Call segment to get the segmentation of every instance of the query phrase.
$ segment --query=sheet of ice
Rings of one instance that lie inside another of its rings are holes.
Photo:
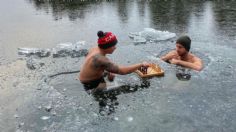
[[[59,44],[54,48],[49,49],[37,48],[18,48],[18,55],[22,55],[27,57],[32,56],[44,57],[48,57],[52,54],[53,57],[67,57],[65,56],[78,57],[83,56],[87,54],[88,50],[81,46],[85,45],[85,42],[83,41],[79,41],[74,44],[70,43],[63,43]]]
[[[47,120],[51,118],[48,116],[42,116],[41,119],[43,120]]]
[[[139,36],[135,36],[133,40],[134,44],[137,44],[144,43],[144,44],[148,41],[144,38]]]
[[[129,37],[134,40],[132,41],[135,43],[146,43],[148,41],[162,41],[170,39],[175,37],[177,35],[174,33],[172,33],[168,31],[163,31],[157,30],[150,28],[144,28],[144,30],[139,32],[133,32],[129,33]]]
[[[84,41],[80,41],[74,44],[70,43],[63,43],[59,44],[54,48],[52,49],[52,53],[53,57],[63,57],[68,56],[75,57],[79,57],[79,56],[87,54],[87,50],[82,49],[82,46],[86,44],[85,43]]]
[[[18,55],[26,55],[27,56],[36,55],[40,57],[46,57],[50,56],[50,49],[46,49],[36,48],[18,48]]]

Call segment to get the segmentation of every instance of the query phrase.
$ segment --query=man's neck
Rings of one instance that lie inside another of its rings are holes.
[[[105,51],[101,49],[99,49],[100,54],[106,56],[107,53]]]
[[[180,59],[185,61],[189,60],[188,59],[189,52],[186,53],[180,56]]]

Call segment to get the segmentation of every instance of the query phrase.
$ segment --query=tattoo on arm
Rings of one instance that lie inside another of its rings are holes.
[[[93,64],[95,68],[105,68],[103,69],[109,72],[115,73],[119,73],[119,69],[118,65],[117,65],[113,63],[107,58],[99,54],[98,54],[94,56],[93,57]]]
[[[101,66],[101,62],[100,61],[103,56],[102,56],[98,54],[94,56],[93,55],[93,59],[92,62],[94,67],[96,68],[100,68]]]
[[[118,65],[114,65],[116,64],[110,62],[106,62],[105,64],[104,62],[104,66],[105,70],[106,70],[113,73],[119,73],[119,69]]]

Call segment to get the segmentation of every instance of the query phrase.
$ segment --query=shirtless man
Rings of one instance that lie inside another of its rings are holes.
[[[161,59],[172,64],[180,65],[185,67],[193,69],[197,71],[201,71],[203,67],[203,65],[202,60],[193,54],[189,53],[189,52],[191,45],[191,39],[187,36],[181,36],[181,37],[177,39],[176,44],[176,49],[161,57]]]
[[[105,84],[104,75],[106,73],[108,77],[108,78],[111,82],[115,77],[114,74],[120,74],[122,75],[131,73],[142,67],[146,67],[150,66],[150,64],[145,62],[128,66],[120,66],[110,61],[106,56],[106,54],[112,54],[116,48],[117,41],[116,37],[113,33],[109,32],[98,31],[97,36],[98,34],[98,46],[95,47],[91,49],[85,59],[84,64],[83,64],[80,72],[79,79],[84,86],[84,87],[86,91],[91,90],[105,88],[104,85]]]

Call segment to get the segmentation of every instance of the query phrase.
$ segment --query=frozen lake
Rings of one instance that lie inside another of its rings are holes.
[[[133,131],[140,132],[146,131],[155,132],[159,131],[184,132],[206,131],[223,132],[233,132],[236,128],[236,59],[236,22],[236,1],[203,1],[199,2],[155,1],[93,1],[65,1],[13,0],[14,2],[2,1],[0,6],[0,128],[2,132],[23,131],[38,132],[45,131],[50,132],[54,131],[119,132]],[[98,30],[110,31],[117,35],[118,41],[116,52],[109,56],[114,62],[124,65],[136,63],[144,60],[159,64],[165,71],[165,76],[146,79],[141,79],[134,73],[125,76],[117,75],[116,82],[122,85],[119,89],[99,95],[88,95],[76,77],[88,49],[96,45]],[[198,72],[163,62],[158,58],[175,47],[175,39],[182,34],[188,34],[192,40],[191,52],[203,59],[204,69]]]

